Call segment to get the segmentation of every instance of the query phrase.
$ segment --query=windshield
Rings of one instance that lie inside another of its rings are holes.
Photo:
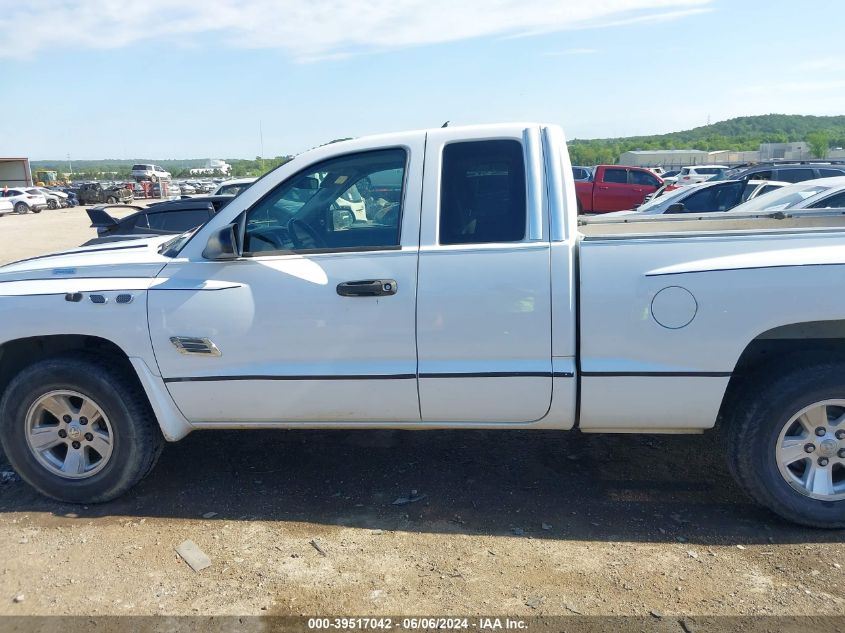
[[[662,205],[667,202],[671,204],[673,199],[684,193],[688,193],[692,188],[688,187],[686,188],[680,188],[669,191],[658,197],[653,198],[635,209],[638,212],[643,212]]]
[[[830,185],[816,184],[809,184],[804,182],[784,187],[777,190],[756,197],[734,208],[732,213],[756,213],[764,210],[773,211],[791,208],[810,197],[831,187]]]

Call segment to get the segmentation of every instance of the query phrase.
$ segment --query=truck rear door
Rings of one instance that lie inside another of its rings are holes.
[[[628,183],[628,170],[623,167],[609,167],[605,168],[599,168],[593,190],[593,212],[600,213],[630,209],[633,205],[632,201],[632,188]]]
[[[488,129],[476,134],[471,128],[460,132],[448,129],[433,131],[427,136],[417,295],[417,338],[420,411],[423,422],[531,422],[544,417],[550,408],[552,383],[550,280],[550,253],[539,128],[503,126],[493,140]]]

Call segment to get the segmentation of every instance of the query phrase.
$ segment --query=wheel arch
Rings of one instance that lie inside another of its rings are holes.
[[[732,406],[732,402],[750,383],[766,374],[776,374],[788,367],[818,363],[835,360],[845,360],[845,319],[801,322],[781,325],[762,332],[748,343],[739,355],[724,395],[720,411],[720,420],[724,415],[726,409]]]
[[[77,334],[52,335],[28,337],[10,340],[0,344],[0,400],[15,376],[27,367],[41,360],[57,355],[76,351],[105,359],[123,373],[143,391],[166,439],[173,441],[185,436],[192,428],[174,403],[160,377],[154,375],[142,358],[132,358],[118,345],[112,341],[98,336]]]

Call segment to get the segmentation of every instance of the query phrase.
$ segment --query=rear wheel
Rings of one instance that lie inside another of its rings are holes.
[[[23,202],[19,202],[14,205],[14,209],[15,213],[20,214],[26,214],[29,209],[29,207]]]
[[[144,394],[129,376],[116,372],[113,365],[107,367],[98,359],[65,355],[39,362],[24,370],[11,381],[0,404],[0,438],[9,461],[22,478],[41,493],[64,502],[93,503],[109,501],[126,492],[151,470],[163,445],[163,438]]]
[[[845,528],[845,363],[834,362],[794,366],[775,375],[768,374],[750,382],[747,389],[733,400],[734,405],[727,415],[726,426],[727,453],[730,467],[738,482],[754,499],[787,520],[814,527]]]

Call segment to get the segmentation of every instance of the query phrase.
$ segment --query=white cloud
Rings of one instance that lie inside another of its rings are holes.
[[[109,49],[161,38],[191,41],[190,37],[203,34],[219,35],[221,44],[238,48],[282,49],[301,61],[342,57],[354,54],[491,36],[521,36],[565,30],[650,22],[660,22],[706,11],[712,0],[592,0],[588,3],[559,0],[419,0],[263,0],[89,0],[0,0],[0,29],[4,34],[0,57],[30,58],[42,50]]]

